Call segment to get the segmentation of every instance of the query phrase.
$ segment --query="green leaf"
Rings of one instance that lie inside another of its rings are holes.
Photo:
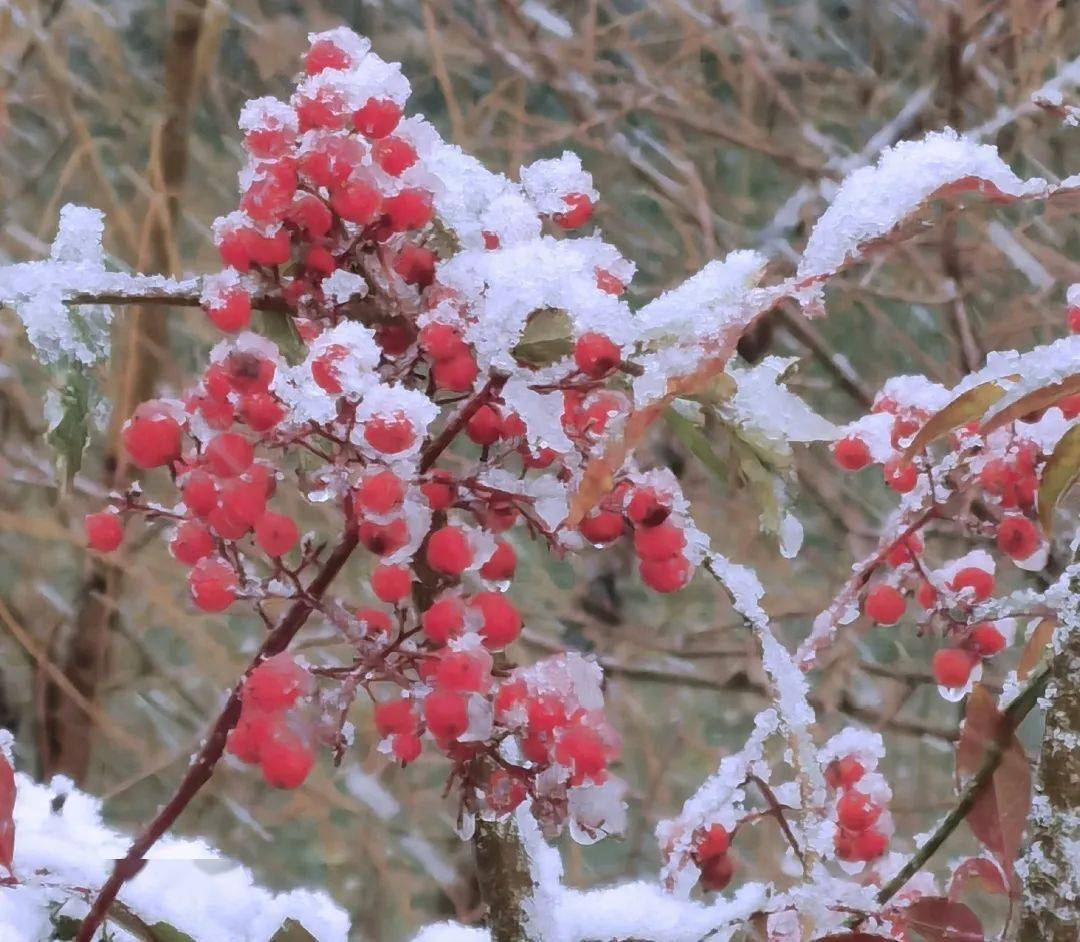
[[[55,914],[51,920],[53,928],[52,938],[53,942],[69,942],[75,938],[82,920],[60,914]]]
[[[90,376],[78,368],[73,368],[67,375],[66,382],[60,393],[60,418],[47,435],[47,439],[56,452],[58,475],[68,485],[81,467],[82,457],[89,439],[89,423],[93,382]]]
[[[681,443],[702,463],[704,467],[725,483],[730,481],[731,473],[728,465],[714,450],[703,429],[692,421],[673,409],[668,409],[664,414],[664,419]]]
[[[163,922],[158,922],[148,927],[154,942],[197,942],[194,938],[170,925]]]
[[[269,942],[317,942],[317,939],[309,932],[296,920],[288,918],[271,938]]]
[[[305,354],[305,348],[299,337],[293,317],[285,311],[275,310],[265,310],[260,312],[262,323],[262,333],[275,343],[282,355],[289,364],[294,366],[303,361]]]
[[[1062,497],[1080,477],[1080,426],[1073,426],[1062,436],[1044,467],[1038,494],[1038,508],[1040,520],[1047,535],[1051,532],[1055,508]]]
[[[549,365],[568,355],[572,351],[571,330],[571,322],[567,313],[563,310],[555,308],[545,308],[533,312],[527,321],[518,343],[511,352],[516,361],[523,365],[537,368]]]

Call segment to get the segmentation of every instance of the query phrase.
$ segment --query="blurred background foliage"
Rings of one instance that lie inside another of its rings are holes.
[[[1030,93],[1059,73],[1080,79],[1080,17],[1068,0],[336,0],[13,0],[0,6],[0,260],[39,258],[52,238],[60,205],[73,200],[105,209],[110,260],[119,268],[196,273],[215,267],[209,221],[234,207],[241,152],[235,117],[248,97],[287,94],[309,32],[345,23],[369,35],[383,58],[402,61],[415,90],[410,109],[425,113],[447,137],[501,171],[570,148],[580,153],[602,195],[595,220],[639,270],[630,298],[642,302],[733,248],[758,248],[770,256],[773,277],[790,273],[810,228],[843,175],[895,141],[949,125],[996,145],[1018,173],[1057,179],[1075,170],[1076,134],[1030,103]],[[45,441],[47,406],[65,381],[35,364],[13,311],[0,313],[0,724],[16,731],[20,766],[41,777],[63,771],[103,798],[107,817],[134,828],[168,796],[200,734],[264,629],[252,616],[205,617],[193,611],[160,532],[140,531],[111,567],[86,559],[80,519],[130,474],[116,448],[116,427],[140,395],[179,393],[216,338],[197,309],[118,310],[114,358],[95,377],[121,415],[99,413],[82,472],[67,486]],[[626,546],[563,563],[519,539],[522,563],[513,593],[527,614],[528,633],[512,655],[523,661],[564,646],[594,651],[608,668],[609,714],[622,733],[632,812],[626,838],[583,849],[564,842],[568,880],[581,886],[656,870],[653,830],[742,739],[762,698],[747,636],[715,585],[703,578],[673,598],[644,592]],[[749,361],[771,353],[800,358],[791,386],[836,422],[857,416],[887,376],[914,371],[951,385],[990,348],[1031,347],[1062,334],[1064,285],[1080,279],[1077,229],[1069,217],[973,202],[932,212],[926,230],[840,278],[828,292],[827,318],[810,322],[793,310],[778,311],[740,347]],[[353,913],[358,936],[398,940],[434,918],[479,916],[470,850],[450,833],[456,809],[440,795],[447,766],[435,755],[403,773],[377,755],[368,715],[356,709],[356,742],[338,771],[326,761],[297,793],[271,792],[248,770],[226,764],[180,823],[185,832],[206,836],[274,887],[323,886]],[[789,562],[758,529],[761,464],[720,429],[705,464],[664,424],[654,430],[643,461],[673,467],[719,551],[760,569],[780,631],[794,644],[869,546],[892,501],[873,475],[839,477],[822,448],[797,451],[793,508],[806,526],[806,546]],[[859,621],[836,647],[817,687],[823,735],[854,719],[886,733],[900,851],[950,802],[957,713],[926,682],[930,643],[904,627],[871,632]],[[761,826],[737,847],[745,868],[770,877],[779,859],[777,836]],[[335,657],[328,627],[312,623],[300,640],[310,658]],[[292,506],[279,500],[330,539],[338,522],[317,508]],[[336,583],[343,600],[361,603],[362,563]],[[956,550],[946,530],[929,547],[933,559]],[[969,837],[956,834],[948,850],[959,854]]]

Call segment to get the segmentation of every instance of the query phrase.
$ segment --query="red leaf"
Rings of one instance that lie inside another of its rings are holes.
[[[0,755],[0,862],[11,874],[13,861],[15,828],[13,817],[16,793],[16,788],[13,770],[3,755]]]
[[[1007,894],[1008,890],[1004,874],[993,861],[985,857],[973,857],[961,862],[953,871],[948,892],[949,899],[955,900],[969,884],[976,883],[986,892],[992,894]]]
[[[986,942],[981,923],[973,911],[965,905],[940,897],[924,897],[916,901],[902,911],[905,924],[929,942]]]
[[[965,723],[957,749],[957,768],[961,776],[974,774],[984,762],[988,749],[1001,748],[1002,758],[990,781],[978,793],[966,820],[974,836],[995,855],[1010,876],[1019,850],[1031,800],[1031,776],[1027,756],[985,687],[977,684],[968,699]]]

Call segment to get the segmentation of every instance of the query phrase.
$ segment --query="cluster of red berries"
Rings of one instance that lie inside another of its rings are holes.
[[[312,692],[313,686],[311,674],[285,652],[262,661],[248,676],[241,691],[242,703],[239,721],[229,734],[226,750],[244,763],[259,765],[266,782],[273,787],[287,789],[300,787],[315,764],[309,736],[303,734],[304,719],[297,715],[297,702]]]
[[[825,776],[827,784],[838,793],[836,804],[836,816],[838,828],[835,838],[836,853],[839,859],[850,862],[868,862],[881,856],[887,848],[888,838],[885,833],[875,827],[882,815],[884,808],[854,786],[864,777],[865,770],[858,759],[852,756],[846,756],[832,761],[826,769]]]
[[[139,468],[169,467],[183,503],[183,513],[167,514],[177,525],[169,547],[177,561],[191,568],[188,580],[196,607],[209,612],[223,611],[235,600],[239,574],[236,564],[229,562],[225,547],[251,534],[255,544],[267,557],[278,558],[290,552],[299,542],[299,529],[291,517],[266,508],[277,484],[271,465],[256,459],[255,442],[268,437],[284,412],[280,402],[268,391],[275,369],[271,361],[249,353],[235,352],[209,366],[198,389],[181,405],[158,400],[141,404],[121,432],[127,454]],[[119,547],[123,533],[118,515],[104,511],[86,517],[87,540],[93,548],[107,552]],[[184,431],[196,415],[212,434],[201,451],[184,452]],[[166,514],[148,508],[127,507],[153,516]],[[237,423],[247,428],[244,432],[232,430]]]
[[[643,582],[657,592],[668,593],[677,591],[685,586],[691,576],[691,567],[686,555],[687,542],[685,529],[673,515],[671,497],[648,485],[638,486],[623,480],[606,496],[598,508],[583,520],[579,528],[586,540],[597,545],[607,545],[622,535],[628,523],[632,528],[634,548],[639,560],[639,572]]]
[[[693,858],[700,871],[700,882],[707,890],[720,891],[727,887],[734,874],[735,865],[729,853],[731,836],[721,825],[713,825],[695,834]]]

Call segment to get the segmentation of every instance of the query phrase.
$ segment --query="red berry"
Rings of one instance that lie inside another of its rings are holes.
[[[952,688],[959,688],[966,685],[977,658],[970,652],[961,648],[945,648],[937,651],[934,655],[932,661],[932,672],[935,679],[941,686]]]
[[[327,69],[341,70],[349,68],[352,64],[351,58],[347,52],[336,45],[329,39],[320,39],[312,44],[305,57],[305,70],[308,75],[316,75]]]
[[[256,522],[254,527],[256,544],[270,557],[279,557],[290,551],[295,546],[299,539],[299,531],[294,521],[286,515],[268,511]]]
[[[852,849],[855,859],[865,861],[873,860],[881,856],[887,848],[888,838],[879,831],[870,829],[852,836]]]
[[[212,511],[206,518],[216,535],[225,540],[235,541],[241,538],[248,532],[251,524],[234,520],[220,505]]]
[[[436,690],[427,696],[424,702],[423,712],[428,728],[437,739],[445,742],[457,739],[468,729],[467,708],[465,698],[459,693],[446,690]]]
[[[921,423],[916,418],[910,417],[897,417],[893,424],[890,436],[890,442],[894,448],[899,449],[902,447],[902,443],[910,439],[918,432]]]
[[[283,226],[268,237],[254,232],[245,233],[245,241],[248,255],[252,261],[259,265],[269,268],[287,263],[291,256],[291,245],[289,233]]]
[[[194,514],[198,516],[205,516],[217,506],[217,487],[212,476],[204,471],[196,469],[188,472],[184,480],[184,484],[180,486],[180,496],[184,498],[185,506]]]
[[[441,646],[446,644],[450,638],[455,637],[460,634],[464,626],[465,609],[460,599],[453,597],[447,597],[436,601],[424,612],[421,621],[425,634],[435,643]]]
[[[399,734],[392,737],[391,743],[393,755],[404,766],[418,758],[422,750],[422,741],[417,735],[405,735]]]
[[[437,361],[432,368],[432,376],[437,389],[453,392],[466,392],[471,390],[479,372],[478,366],[471,353],[466,352],[451,358]]]
[[[339,395],[343,390],[336,364],[348,354],[346,348],[336,343],[328,347],[311,362],[310,368],[313,379],[318,386],[331,395]]]
[[[1080,392],[1063,398],[1058,401],[1056,405],[1062,412],[1067,420],[1071,420],[1080,414]],[[1079,330],[1073,332],[1080,332]]]
[[[598,289],[614,296],[620,296],[625,290],[625,286],[623,282],[610,272],[596,267],[595,271],[596,283]]]
[[[398,319],[380,324],[376,330],[376,341],[387,357],[397,357],[406,352],[412,345],[414,337],[412,329],[404,320]]]
[[[393,263],[393,270],[408,284],[415,285],[422,289],[428,287],[435,279],[435,264],[438,258],[436,254],[427,248],[408,243],[402,247]]]
[[[839,825],[850,831],[864,831],[875,823],[882,813],[882,807],[857,790],[852,789],[845,792],[839,799],[837,803],[837,816]]]
[[[180,562],[190,566],[195,564],[201,559],[210,555],[214,549],[214,540],[209,528],[199,522],[189,520],[180,524],[170,544],[170,548],[174,557]]]
[[[238,723],[229,733],[226,750],[241,761],[249,764],[258,762],[264,744],[270,740],[279,725],[279,715],[268,713],[243,705]]]
[[[849,437],[835,442],[832,448],[834,459],[844,469],[850,471],[859,471],[871,463],[871,456],[869,448],[862,439],[855,437]]]
[[[639,564],[639,571],[642,581],[655,591],[666,594],[681,590],[688,583],[690,576],[690,564],[681,554],[664,559],[658,560],[642,559]]]
[[[525,701],[528,691],[526,684],[520,680],[506,680],[498,687],[493,700],[493,709],[497,722],[507,725],[510,721],[509,714]]]
[[[381,194],[374,185],[359,179],[352,179],[341,187],[333,191],[330,198],[330,206],[337,215],[346,220],[361,225],[367,225],[376,219],[383,203]]]
[[[833,760],[827,767],[824,774],[827,784],[834,789],[849,788],[862,778],[865,770],[860,762],[853,755]]]
[[[425,325],[419,332],[419,343],[424,352],[437,361],[450,359],[469,352],[468,346],[461,337],[457,330],[448,325],[436,322]]]
[[[331,275],[337,268],[337,262],[333,254],[324,247],[316,245],[308,248],[304,261],[307,271],[316,273],[315,277]]]
[[[1006,644],[1004,636],[990,623],[982,623],[973,627],[967,639],[967,645],[976,653],[982,657],[991,657],[1003,650]]]
[[[868,592],[864,601],[863,611],[866,616],[879,625],[892,625],[896,623],[903,617],[906,605],[905,600],[898,590],[889,585],[879,584]]]
[[[146,402],[139,406],[123,428],[122,436],[127,453],[138,467],[146,469],[169,464],[180,456],[181,445],[181,431],[179,423],[154,402]]]
[[[353,498],[356,505],[365,512],[377,515],[385,515],[400,506],[404,500],[405,490],[403,482],[392,471],[384,470],[363,478],[353,492]]]
[[[588,195],[578,193],[574,193],[563,196],[563,202],[568,209],[553,215],[553,220],[561,227],[568,230],[578,228],[586,224],[591,218],[593,207]]]
[[[891,545],[886,554],[886,562],[889,566],[894,568],[913,560],[921,553],[924,547],[921,539],[917,534],[913,533]]]
[[[323,187],[334,189],[345,184],[355,169],[362,163],[365,153],[364,145],[354,138],[331,134],[314,135],[298,158],[298,166],[301,174],[315,187]],[[329,231],[332,220],[326,224]]]
[[[1067,323],[1069,331],[1074,334],[1080,333],[1080,306],[1070,306],[1067,310]]]
[[[498,411],[490,405],[483,405],[475,412],[466,425],[466,433],[471,440],[480,446],[489,446],[501,438],[502,424]]]
[[[358,536],[361,543],[371,552],[381,556],[386,556],[395,552],[408,542],[408,527],[403,519],[399,518],[393,520],[387,524],[381,524],[370,521],[365,521],[358,527]]]
[[[253,670],[244,683],[242,693],[245,704],[266,712],[282,711],[293,706],[298,698],[310,692],[312,684],[311,674],[295,660],[291,654],[282,652],[263,661]]]
[[[402,115],[402,110],[394,101],[387,99],[369,99],[354,115],[354,125],[359,132],[369,139],[381,139],[392,133],[397,126]]]
[[[695,856],[700,861],[705,861],[711,858],[726,854],[730,846],[730,836],[726,830],[719,825],[711,825],[696,843]]]
[[[223,611],[229,607],[236,598],[236,578],[234,572],[222,559],[207,557],[198,561],[189,574],[189,585],[195,605],[201,610],[214,613]]]
[[[300,737],[281,726],[266,744],[262,748],[259,760],[264,780],[272,787],[284,789],[293,789],[299,787],[306,779],[314,764],[314,756],[309,746]]]
[[[703,886],[712,891],[722,891],[730,882],[734,873],[734,863],[729,855],[721,855],[707,859],[702,866],[700,880]]]
[[[417,152],[411,144],[400,138],[387,136],[378,141],[372,148],[372,157],[382,170],[391,176],[397,177],[417,162]]]
[[[416,188],[406,188],[394,196],[387,198],[383,204],[383,210],[387,218],[388,224],[392,231],[401,232],[423,228],[432,219],[433,213],[432,197],[428,191]]]
[[[284,406],[275,398],[268,393],[256,392],[243,396],[239,402],[238,411],[243,422],[254,431],[259,432],[269,431],[281,422],[285,414]]]
[[[925,610],[929,610],[935,606],[937,599],[937,592],[929,582],[922,580],[916,592],[916,602]]]
[[[893,458],[885,463],[883,471],[885,483],[892,489],[898,493],[905,494],[914,489],[918,479],[918,472],[914,465],[899,458]]]
[[[636,488],[626,507],[627,517],[635,524],[651,527],[657,526],[667,519],[670,512],[670,508],[667,502],[659,497],[652,487]]]
[[[219,521],[223,518],[232,523],[242,527],[244,532],[251,528],[264,515],[267,496],[265,482],[240,479],[233,479],[225,484],[222,488],[219,513],[212,521]]]
[[[993,575],[983,569],[975,567],[967,567],[957,572],[949,584],[950,589],[956,592],[967,589],[974,590],[974,602],[982,602],[992,594],[995,583]]]
[[[548,734],[567,723],[567,717],[564,705],[557,696],[544,694],[527,701],[527,712],[529,728],[533,733]]]
[[[227,432],[215,437],[208,445],[204,457],[207,465],[212,472],[219,477],[234,477],[241,474],[250,467],[254,459],[254,449],[250,442],[239,433]]]
[[[521,619],[516,609],[501,593],[487,591],[476,594],[471,601],[471,605],[480,611],[483,620],[481,631],[485,646],[495,649],[504,647],[516,639],[521,630]]]
[[[488,560],[480,569],[481,576],[490,581],[506,581],[513,578],[516,567],[517,557],[513,547],[504,541],[499,540],[496,545],[496,549]]]
[[[412,582],[412,574],[410,569],[403,565],[394,566],[388,565],[379,565],[373,572],[371,578],[371,586],[377,598],[388,604],[396,604],[406,597],[410,593]]]
[[[599,781],[606,769],[607,764],[606,753],[603,741],[595,730],[585,726],[576,726],[567,730],[559,737],[555,750],[555,760],[573,770],[571,784],[580,784],[586,780]]]
[[[1010,515],[1002,519],[997,530],[996,541],[999,549],[1007,555],[1016,560],[1024,560],[1031,556],[1038,548],[1041,542],[1039,531],[1033,523],[1025,517],[1014,515]]]
[[[299,191],[294,195],[292,203],[286,214],[286,220],[304,232],[308,239],[321,239],[329,232],[333,223],[332,213],[323,200],[314,194],[306,191]]]
[[[419,721],[415,711],[415,700],[401,698],[376,704],[374,711],[374,722],[379,735],[384,738],[394,734],[407,735],[415,734]]]
[[[483,692],[490,686],[491,678],[490,674],[491,656],[481,651],[467,652],[461,651],[445,653],[439,661],[434,677],[436,685],[443,689],[461,692]]]
[[[371,608],[364,608],[356,611],[355,616],[367,636],[389,635],[392,629],[393,623],[389,615],[382,610]]]
[[[432,569],[450,576],[458,576],[472,564],[473,552],[466,534],[462,529],[454,526],[446,526],[430,534],[426,549],[426,559]]]
[[[492,773],[485,788],[485,802],[488,808],[500,815],[511,813],[527,796],[527,788],[518,775],[513,774],[506,770],[499,768]]]
[[[99,552],[111,552],[121,545],[123,538],[123,527],[118,515],[108,510],[105,510],[86,515],[84,519],[84,524],[87,542],[89,547]]]
[[[583,519],[579,527],[580,532],[590,542],[597,545],[602,545],[612,542],[622,534],[624,525],[621,514],[610,511],[600,510]]]
[[[453,480],[453,476],[448,472],[441,470],[431,471],[431,478],[420,486],[421,491],[433,511],[445,510],[451,506],[456,498],[456,490]]]
[[[639,557],[644,560],[657,561],[670,558],[680,552],[685,545],[685,536],[683,530],[668,520],[656,526],[636,528],[634,535],[634,547]]]
[[[235,333],[244,329],[249,325],[251,316],[251,299],[247,292],[239,288],[232,288],[225,291],[206,307],[207,316],[218,329],[227,333]]]
[[[597,379],[604,377],[619,365],[622,359],[620,348],[603,334],[592,332],[582,335],[576,342],[574,350],[574,359],[578,368],[590,378]]]
[[[385,454],[396,454],[409,448],[415,442],[415,433],[412,425],[406,416],[398,414],[390,417],[377,415],[367,420],[364,427],[364,438],[371,447]]]

